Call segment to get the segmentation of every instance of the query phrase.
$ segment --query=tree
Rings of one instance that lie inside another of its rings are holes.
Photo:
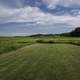
[[[77,28],[71,32],[70,31],[70,36],[75,37],[80,37],[80,27]]]

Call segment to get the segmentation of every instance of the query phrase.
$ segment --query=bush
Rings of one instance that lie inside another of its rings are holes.
[[[71,42],[69,43],[75,45],[80,46],[80,42]]]
[[[52,40],[38,40],[35,42],[40,43],[54,43],[54,41]]]
[[[37,43],[44,43],[46,41],[40,40],[36,40]]]

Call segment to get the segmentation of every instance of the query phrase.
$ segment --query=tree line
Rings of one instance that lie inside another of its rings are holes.
[[[59,36],[63,36],[67,37],[65,36],[70,37],[80,37],[80,27],[78,27],[76,28],[70,32],[66,33],[58,34],[38,34],[32,35],[29,37],[52,37]]]

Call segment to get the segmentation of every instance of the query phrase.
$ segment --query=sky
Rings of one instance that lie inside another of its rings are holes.
[[[0,36],[21,36],[25,35],[40,34],[54,34],[68,32],[72,30],[77,27],[79,27],[80,23],[80,0],[0,0]]]

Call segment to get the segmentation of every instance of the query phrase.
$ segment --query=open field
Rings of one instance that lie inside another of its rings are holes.
[[[10,51],[15,50],[24,46],[32,44],[34,41],[32,39],[28,38],[24,38],[24,37],[21,38],[17,37],[19,38],[15,37],[0,37],[0,54],[5,53]]]
[[[80,80],[80,46],[65,44],[35,44],[27,46],[26,46],[15,51],[10,52],[5,54],[0,55],[0,80]]]
[[[36,43],[76,43],[80,45],[80,38],[74,37],[75,38],[71,37],[54,37],[50,36],[52,37],[48,37],[42,36],[44,37],[0,37],[0,54],[6,53],[10,51],[15,50],[24,46],[25,46]]]

